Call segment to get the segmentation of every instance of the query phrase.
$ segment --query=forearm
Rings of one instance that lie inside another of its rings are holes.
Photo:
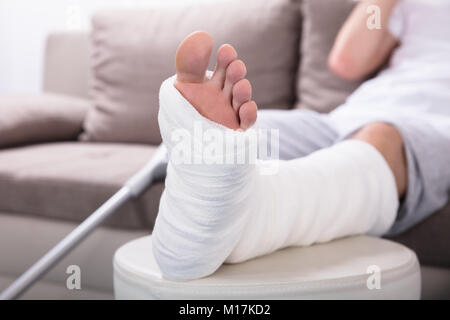
[[[329,57],[330,68],[338,74],[345,78],[358,78],[369,74],[381,65],[389,55],[391,51],[396,44],[396,39],[388,32],[388,25],[391,14],[397,0],[363,0],[354,9],[344,24],[339,32]],[[367,10],[371,6],[377,6],[379,9],[379,28],[369,28],[368,21],[376,12]]]

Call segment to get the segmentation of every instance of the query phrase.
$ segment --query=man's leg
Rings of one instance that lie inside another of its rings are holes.
[[[450,126],[442,121],[441,128],[430,122],[426,113],[422,116],[404,114],[400,116],[386,118],[385,123],[375,123],[366,125],[354,134],[375,146],[383,155],[391,168],[396,180],[399,197],[402,200],[394,223],[391,228],[385,235],[390,236],[397,235],[409,229],[436,212],[448,203],[450,195],[450,170],[448,165],[450,161],[450,152],[448,152],[450,144]],[[383,121],[378,117],[377,121]]]
[[[173,76],[161,85],[159,120],[163,140],[169,151],[169,159],[165,190],[161,199],[159,212],[153,234],[153,253],[164,275],[172,280],[186,280],[205,276],[212,273],[224,262],[240,262],[291,245],[308,245],[350,235],[366,233],[380,235],[387,231],[394,221],[398,206],[398,196],[394,176],[384,157],[372,144],[356,139],[349,139],[301,158],[288,161],[278,161],[277,171],[265,171],[268,162],[254,162],[252,132],[251,127],[256,119],[256,104],[250,100],[251,92],[250,82],[244,80],[246,66],[237,59],[233,48],[226,46],[219,50],[216,70],[210,79],[204,76],[213,41],[206,33],[196,33],[184,40],[177,53],[177,80]],[[178,151],[186,151],[194,161],[179,161]],[[231,137],[231,148],[219,143],[225,134]],[[198,126],[208,132],[207,139],[197,135]],[[228,159],[240,159],[243,154],[246,161],[229,163]],[[245,144],[236,142],[246,138]]]
[[[386,123],[378,122],[366,125],[352,136],[353,139],[364,141],[372,145],[382,154],[393,173],[395,178],[399,199],[405,196],[407,185],[407,167],[403,139],[400,132],[392,125]]]

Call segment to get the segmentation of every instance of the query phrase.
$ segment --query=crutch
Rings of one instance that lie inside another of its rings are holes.
[[[164,178],[167,166],[166,151],[164,146],[160,145],[151,160],[138,172],[133,176],[109,199],[63,239],[44,255],[6,289],[0,295],[0,300],[17,299],[38,280],[43,276],[58,262],[64,257],[81,242],[108,217],[114,213],[120,206],[130,199],[139,197],[146,188],[151,185],[153,181]]]

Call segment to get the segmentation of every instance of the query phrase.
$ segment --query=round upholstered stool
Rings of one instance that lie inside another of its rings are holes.
[[[114,286],[116,299],[419,299],[421,286],[420,267],[415,253],[404,246],[388,240],[363,236],[345,238],[324,244],[319,244],[308,247],[297,247],[289,248],[239,264],[224,264],[214,274],[201,279],[184,282],[175,282],[164,279],[152,254],[151,235],[129,242],[117,250],[114,259]]]

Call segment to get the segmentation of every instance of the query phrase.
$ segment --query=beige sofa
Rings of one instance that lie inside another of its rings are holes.
[[[2,147],[0,153],[0,289],[3,289],[74,228],[92,211],[112,195],[129,177],[140,169],[151,157],[156,147],[146,145],[111,143],[81,143],[73,140],[26,145],[12,148]],[[47,275],[44,280],[35,285],[24,297],[29,298],[61,298],[65,299],[92,298],[113,298],[112,269],[112,257],[117,248],[128,241],[151,232],[163,185],[160,181],[150,188],[139,201],[128,203]],[[48,103],[55,99],[61,99],[63,105],[68,96],[87,98],[88,46],[88,37],[86,33],[59,33],[48,36],[44,66],[43,94],[35,96],[17,96],[2,100],[0,110],[7,110],[6,101],[24,106],[30,100]],[[81,269],[82,290],[67,290],[66,285],[66,270],[69,265],[79,265]],[[31,121],[39,121],[38,116]],[[88,101],[78,99],[80,103]]]
[[[7,103],[14,104],[15,108],[26,107],[34,103],[47,105],[53,103],[74,109],[57,115],[58,121],[62,119],[68,123],[63,128],[74,127],[74,132],[64,132],[53,139],[44,137],[46,142],[40,142],[36,135],[44,131],[49,116],[35,114],[24,123],[30,128],[35,124],[37,132],[26,137],[31,143],[2,146],[0,150],[0,290],[4,288],[114,193],[130,176],[136,172],[151,158],[157,146],[147,143],[88,142],[76,140],[85,115],[92,106],[88,85],[91,49],[88,33],[53,33],[48,37],[45,55],[43,81],[43,93],[38,96],[21,96],[0,101],[0,113],[8,108]],[[126,204],[29,291],[23,298],[102,299],[112,298],[112,257],[116,249],[127,241],[150,233],[157,213],[159,197],[163,189],[163,182],[158,182],[146,191],[140,199]],[[422,265],[423,287],[423,298],[450,298],[450,240],[448,231],[450,226],[450,205],[405,234],[393,238],[415,250]],[[81,269],[81,290],[69,290],[66,286],[68,265],[78,265]],[[12,136],[17,137],[17,132],[10,132]]]

